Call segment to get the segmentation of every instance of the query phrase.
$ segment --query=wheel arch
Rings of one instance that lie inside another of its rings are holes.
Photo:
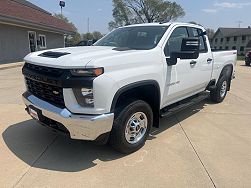
[[[232,77],[234,66],[233,68],[233,64],[228,64],[224,66],[220,74],[219,78],[220,78],[225,75],[226,75],[229,80],[227,81],[229,81],[228,84],[228,92],[230,90]]]
[[[143,100],[148,103],[151,107],[153,112],[153,118],[154,122],[152,126],[157,127],[159,126],[159,114],[161,98],[160,89],[158,82],[154,80],[143,80],[145,81],[141,81],[129,84],[124,86],[117,91],[114,96],[113,99],[110,111],[114,113],[117,106],[118,108],[118,105],[122,105],[125,101],[131,98],[140,99],[138,100]]]

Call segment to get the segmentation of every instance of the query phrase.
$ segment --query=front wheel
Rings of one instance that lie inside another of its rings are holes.
[[[126,154],[134,152],[143,147],[147,138],[152,127],[153,121],[153,113],[151,107],[146,102],[139,100],[129,103],[120,111],[115,114],[115,118],[112,130],[110,136],[110,143],[113,148],[122,153],[126,153]]]
[[[221,76],[216,86],[217,86],[216,89],[215,89],[210,92],[210,96],[212,101],[217,103],[221,103],[225,98],[227,94],[228,88],[228,84],[229,80],[226,75],[222,76]]]

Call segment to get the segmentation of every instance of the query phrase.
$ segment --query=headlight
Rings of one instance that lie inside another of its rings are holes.
[[[84,107],[94,107],[94,102],[93,89],[91,88],[80,88],[82,89],[75,88],[77,89],[73,89],[76,99],[79,105],[83,106]]]
[[[89,77],[93,76],[96,77],[102,75],[104,72],[104,68],[91,68],[87,69],[75,69],[71,70],[71,74],[74,76],[84,76]]]

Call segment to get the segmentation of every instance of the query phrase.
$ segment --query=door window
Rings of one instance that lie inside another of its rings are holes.
[[[181,51],[181,47],[183,38],[189,37],[188,36],[187,28],[185,27],[179,27],[175,29],[171,35],[165,47],[165,56],[168,57],[169,57],[172,52],[179,52]]]
[[[208,51],[206,40],[205,35],[204,35],[202,30],[200,29],[195,28],[191,28],[190,36],[191,34],[193,38],[194,37],[199,37],[200,41],[200,53],[207,53]]]

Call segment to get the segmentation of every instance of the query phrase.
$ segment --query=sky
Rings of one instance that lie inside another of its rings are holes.
[[[194,21],[201,24],[206,28],[211,28],[215,30],[219,27],[239,27],[239,23],[241,27],[246,27],[251,26],[251,10],[251,0],[193,0],[176,0],[176,2],[182,6],[187,14],[183,18],[179,18],[177,21],[183,22],[187,22]],[[105,34],[108,32],[108,25],[109,21],[113,20],[112,13],[113,6],[112,5],[112,0],[65,0],[67,6],[63,10],[63,14],[68,17],[71,22],[73,22],[78,29],[80,33],[86,33],[88,29],[87,25],[89,17],[90,23],[90,31],[99,31]],[[52,13],[60,13],[59,0],[28,0],[38,6]]]

